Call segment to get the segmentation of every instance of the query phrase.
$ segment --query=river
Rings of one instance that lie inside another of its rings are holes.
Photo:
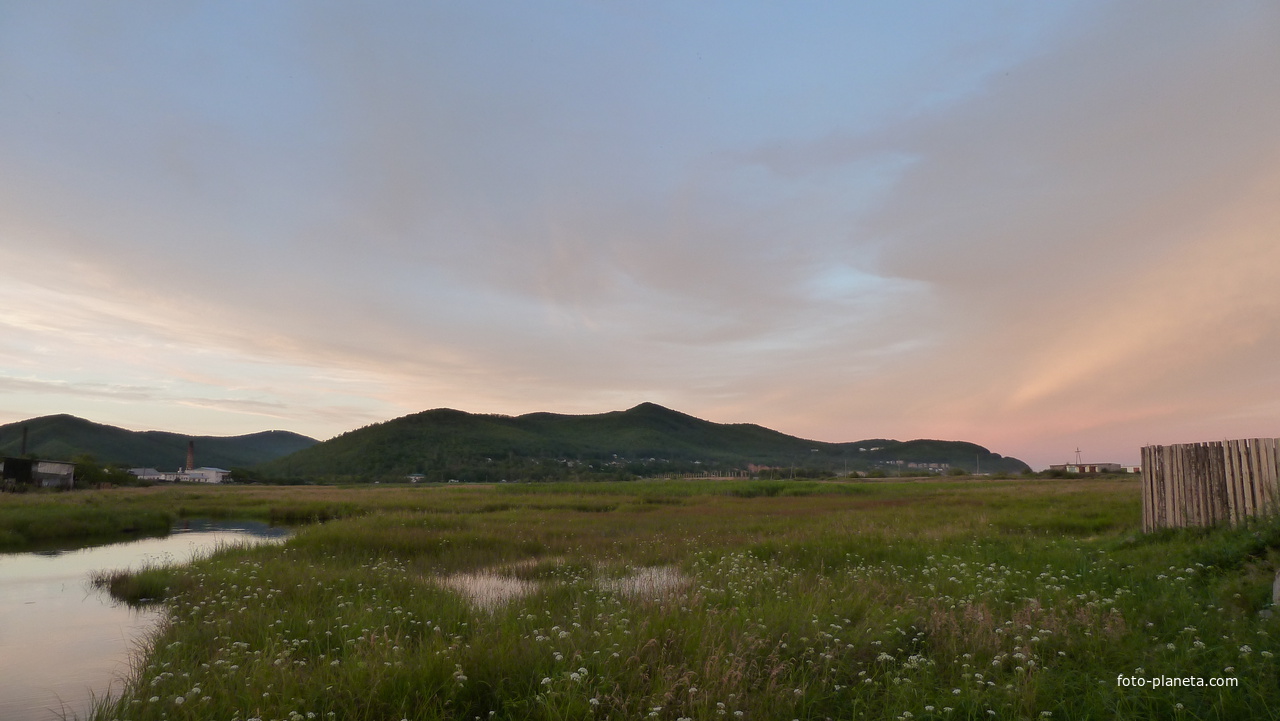
[[[136,568],[149,563],[182,563],[223,543],[253,544],[283,540],[291,531],[255,522],[189,520],[181,522],[170,535],[75,550],[0,554],[0,719],[7,721],[45,721],[86,716],[92,699],[118,690],[129,668],[131,654],[136,651],[161,617],[160,608],[136,610],[113,601],[106,592],[90,586],[92,571]]]

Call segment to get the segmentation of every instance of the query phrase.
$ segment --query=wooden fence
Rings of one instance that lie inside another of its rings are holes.
[[[1146,532],[1168,527],[1204,526],[1222,523],[1238,524],[1248,518],[1280,512],[1280,438],[1260,438],[1162,446],[1142,447],[1143,503],[1143,527]]]

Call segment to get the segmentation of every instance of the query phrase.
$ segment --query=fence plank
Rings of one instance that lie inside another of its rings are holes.
[[[1150,454],[1153,466],[1153,481],[1155,485],[1153,489],[1154,500],[1153,511],[1153,522],[1158,529],[1167,526],[1167,519],[1165,513],[1165,484],[1163,474],[1163,457],[1162,450],[1158,447],[1153,447]]]
[[[1183,520],[1183,527],[1193,526],[1194,518],[1194,497],[1193,478],[1194,470],[1189,446],[1185,445],[1177,449],[1176,454],[1178,458],[1179,484],[1181,497],[1180,502]]]
[[[1262,461],[1262,466],[1259,478],[1259,485],[1262,513],[1268,515],[1276,512],[1274,488],[1275,490],[1276,468],[1277,459],[1275,439],[1259,439]]]
[[[1280,514],[1280,439],[1269,439],[1271,443],[1271,453],[1272,463],[1269,470],[1269,474],[1270,482],[1268,486],[1268,496],[1270,500],[1269,513],[1274,514]]]
[[[1210,457],[1213,468],[1214,496],[1215,512],[1214,523],[1226,522],[1230,520],[1230,510],[1227,480],[1225,470],[1225,457],[1222,451],[1222,444],[1218,442],[1209,442]]]
[[[1209,487],[1209,472],[1206,460],[1205,448],[1203,444],[1193,444],[1193,451],[1195,470],[1195,492],[1197,507],[1197,517],[1196,526],[1210,525],[1210,516],[1208,495]]]
[[[1206,526],[1222,523],[1241,524],[1254,517],[1280,513],[1280,438],[1252,438],[1163,446],[1146,446],[1141,449],[1142,467],[1143,529],[1148,532],[1167,527]]]
[[[1155,454],[1159,471],[1158,480],[1158,489],[1159,497],[1157,506],[1160,528],[1169,527],[1171,523],[1171,515],[1169,511],[1170,503],[1170,492],[1168,470],[1168,451],[1164,448],[1158,448]]]
[[[1164,490],[1163,465],[1162,449],[1158,447],[1152,447],[1150,453],[1153,471],[1153,493],[1154,497],[1153,510],[1153,524],[1158,528],[1167,527],[1167,521],[1164,512],[1165,495]]]
[[[1253,515],[1258,518],[1264,514],[1263,492],[1261,479],[1263,472],[1262,444],[1260,439],[1250,439],[1251,459],[1253,472],[1251,477],[1254,505]]]
[[[1255,444],[1247,439],[1242,442],[1243,457],[1242,462],[1244,470],[1242,477],[1244,485],[1245,515],[1250,518],[1256,515],[1256,500],[1255,485],[1256,471]]]
[[[1220,520],[1218,516],[1219,508],[1217,502],[1219,485],[1217,481],[1216,466],[1210,443],[1205,443],[1200,445],[1204,467],[1204,495],[1207,515],[1205,525],[1214,525]]]
[[[1251,469],[1247,442],[1241,439],[1236,442],[1236,449],[1239,466],[1239,486],[1241,497],[1241,514],[1242,522],[1246,522],[1252,516],[1252,489],[1248,479]]]
[[[1142,533],[1150,533],[1156,525],[1151,523],[1151,516],[1156,507],[1152,505],[1152,490],[1155,490],[1155,485],[1151,481],[1151,446],[1143,446],[1138,452],[1139,459],[1142,464]]]
[[[1206,516],[1204,526],[1214,525],[1218,521],[1217,514],[1216,494],[1217,486],[1215,480],[1215,465],[1212,459],[1211,443],[1203,443],[1198,445],[1203,469],[1203,490],[1205,502]]]
[[[1270,483],[1268,489],[1270,501],[1270,507],[1269,512],[1272,514],[1280,514],[1280,439],[1271,439],[1271,451],[1273,461],[1270,470]]]
[[[1241,523],[1247,521],[1249,504],[1247,498],[1248,487],[1246,483],[1247,465],[1247,457],[1243,442],[1235,439],[1232,443],[1235,461],[1237,465],[1237,491],[1239,495],[1239,514]]]
[[[1184,527],[1193,525],[1195,512],[1194,473],[1195,473],[1192,456],[1189,446],[1183,446],[1179,451],[1180,461],[1180,476],[1181,503],[1185,520]]]
[[[1254,477],[1255,515],[1261,516],[1265,514],[1264,479],[1266,461],[1265,452],[1265,447],[1261,439],[1253,439],[1253,445],[1256,471]]]
[[[1222,488],[1226,495],[1226,521],[1231,524],[1235,524],[1235,475],[1231,469],[1231,444],[1223,440],[1220,447],[1222,452]]]
[[[1232,474],[1232,487],[1234,495],[1233,522],[1238,525],[1245,520],[1245,512],[1244,487],[1242,478],[1243,468],[1241,461],[1240,444],[1238,440],[1227,441],[1228,457]]]
[[[1188,465],[1188,459],[1185,446],[1175,448],[1174,453],[1176,461],[1175,469],[1178,493],[1176,504],[1178,515],[1179,526],[1184,528],[1190,525],[1190,512],[1192,496]]]
[[[1200,462],[1199,444],[1192,444],[1188,447],[1189,471],[1188,478],[1189,490],[1192,502],[1194,519],[1194,525],[1201,526],[1205,524],[1204,494],[1205,488],[1204,469]]]

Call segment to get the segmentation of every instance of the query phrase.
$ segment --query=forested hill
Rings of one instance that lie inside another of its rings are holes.
[[[0,456],[18,456],[21,452],[23,427],[27,429],[27,453],[43,459],[56,460],[72,460],[78,456],[89,455],[102,463],[175,470],[185,464],[189,440],[195,442],[196,465],[228,469],[255,465],[315,445],[317,440],[295,433],[276,430],[232,437],[190,436],[161,431],[132,431],[63,414],[36,418],[0,426]]]
[[[909,464],[933,463],[986,472],[1020,472],[1028,468],[1022,461],[998,455],[972,443],[930,440],[899,441],[878,439],[848,443],[826,443],[797,438],[753,424],[717,424],[646,402],[628,410],[591,415],[529,414],[520,416],[482,415],[447,409],[430,410],[355,430],[256,468],[265,477],[383,478],[418,473],[428,480],[500,481],[609,476],[646,476],[674,472],[725,472],[763,466],[789,471],[793,468],[840,472],[909,469]]]

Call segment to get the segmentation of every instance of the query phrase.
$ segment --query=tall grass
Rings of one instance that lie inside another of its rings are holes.
[[[0,550],[9,551],[69,544],[82,545],[87,542],[115,540],[121,537],[163,535],[169,531],[173,517],[170,513],[159,509],[100,508],[87,506],[44,504],[12,504],[0,505]]]
[[[171,595],[179,582],[189,582],[189,577],[170,566],[152,565],[135,570],[122,570],[118,569],[96,571],[91,574],[90,581],[94,587],[105,590],[114,598],[133,606],[140,606],[163,601]]]
[[[1138,485],[1130,480],[798,485],[794,487],[713,482],[356,491],[337,489],[287,499],[262,491],[261,503],[349,503],[357,513],[304,529],[281,547],[229,549],[172,572],[167,581],[169,615],[121,696],[100,702],[94,719],[743,719],[1220,719],[1275,718],[1280,705],[1275,639],[1280,630],[1265,597],[1280,556],[1280,524],[1142,536]],[[1235,678],[1238,687],[1151,688],[1155,677]],[[1147,687],[1116,684],[1120,675],[1147,678]]]

